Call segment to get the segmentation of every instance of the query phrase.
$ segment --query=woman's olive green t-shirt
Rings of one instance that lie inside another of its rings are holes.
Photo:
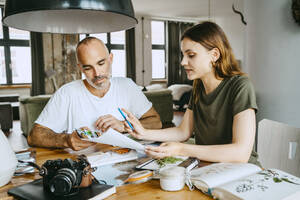
[[[192,95],[188,107],[193,111],[195,140],[196,144],[204,145],[228,144],[232,143],[232,135],[233,117],[239,113],[250,108],[257,111],[257,107],[254,87],[247,76],[236,75],[230,78],[223,79],[216,89],[207,95],[202,82],[200,82],[200,87],[196,91],[199,95],[197,103],[193,94]],[[252,163],[259,164],[257,160],[257,154],[253,151],[249,160]],[[243,134],[242,132],[237,134]]]

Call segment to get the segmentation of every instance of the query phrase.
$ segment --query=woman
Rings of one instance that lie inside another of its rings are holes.
[[[156,158],[160,158],[179,155],[184,156],[195,157],[201,160],[213,162],[248,162],[251,154],[255,138],[256,124],[255,113],[257,109],[254,89],[249,79],[240,69],[235,59],[230,45],[223,31],[217,24],[210,22],[205,22],[196,25],[186,31],[181,38],[181,49],[183,56],[181,63],[185,70],[189,80],[194,80],[193,87],[193,92],[187,109],[182,120],[181,124],[177,127],[159,130],[148,130],[144,129],[136,118],[130,113],[124,110],[127,114],[130,121],[134,128],[134,132],[127,126],[127,131],[133,136],[139,139],[148,140],[160,141],[164,142],[159,147],[147,146],[145,152],[149,155]],[[194,132],[196,145],[180,143],[189,139]],[[251,162],[257,163],[254,156]]]

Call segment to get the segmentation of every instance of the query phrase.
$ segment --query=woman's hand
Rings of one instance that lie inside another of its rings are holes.
[[[146,146],[145,150],[146,154],[153,158],[160,159],[166,157],[174,156],[178,156],[182,155],[182,149],[183,144],[178,142],[166,142],[168,143],[163,143],[159,146],[158,147],[152,146]]]
[[[131,128],[125,120],[125,129],[129,134],[138,139],[147,139],[146,136],[146,128],[145,130],[140,122],[133,114],[126,110],[122,108],[122,111],[126,113],[128,117],[127,118],[127,119],[131,124],[133,126],[134,130],[131,129]]]

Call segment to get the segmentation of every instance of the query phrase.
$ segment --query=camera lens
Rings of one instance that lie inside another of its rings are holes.
[[[49,188],[52,193],[56,195],[64,195],[68,194],[71,190],[73,186],[76,182],[76,175],[73,170],[67,168],[63,168],[58,170],[57,175],[54,176],[49,183]]]

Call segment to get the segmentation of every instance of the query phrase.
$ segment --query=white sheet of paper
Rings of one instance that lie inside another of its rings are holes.
[[[109,129],[99,137],[98,138],[94,138],[84,139],[90,141],[100,143],[107,144],[120,147],[134,149],[138,151],[144,151],[145,146],[128,137],[110,128],[111,129]]]

